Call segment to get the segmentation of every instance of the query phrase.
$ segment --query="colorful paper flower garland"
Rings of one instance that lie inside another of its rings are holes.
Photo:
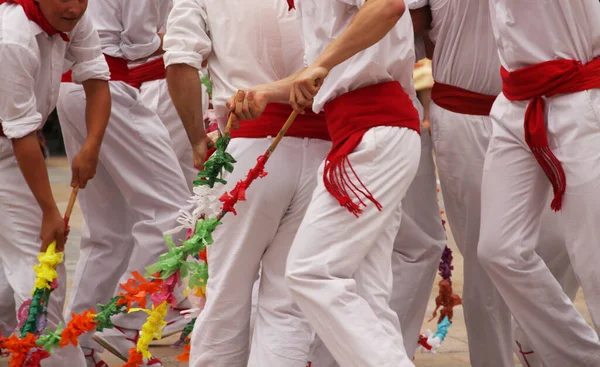
[[[419,336],[419,343],[423,351],[434,353],[440,348],[448,333],[449,326],[452,326],[453,312],[453,308],[461,304],[462,302],[461,298],[453,292],[451,276],[454,269],[452,264],[453,258],[452,250],[446,246],[443,253],[438,267],[439,273],[442,278],[439,284],[439,294],[436,298],[436,308],[433,313],[432,318],[428,321],[431,321],[437,317],[437,311],[441,308],[440,315],[438,321],[437,329],[435,333],[430,330],[427,330]],[[443,221],[444,229],[446,223]]]
[[[146,268],[146,278],[135,271],[125,284],[121,284],[122,291],[105,305],[98,305],[99,313],[92,310],[73,315],[66,327],[59,326],[55,332],[45,328],[45,310],[52,287],[57,281],[56,267],[62,260],[62,254],[55,253],[55,245],[50,246],[46,252],[39,255],[40,264],[35,266],[36,276],[36,286],[27,317],[21,330],[21,338],[14,334],[8,338],[0,338],[0,348],[9,354],[9,367],[39,367],[41,360],[50,357],[54,349],[64,347],[71,344],[77,346],[79,336],[95,330],[100,331],[114,327],[110,320],[115,315],[130,312],[145,312],[149,315],[142,329],[136,346],[129,351],[129,359],[122,367],[137,367],[152,356],[148,349],[152,340],[161,338],[168,307],[175,307],[177,303],[174,293],[175,287],[180,284],[182,278],[189,277],[188,286],[198,300],[205,297],[208,274],[208,265],[206,259],[206,248],[214,242],[212,234],[221,223],[221,219],[229,212],[235,213],[235,204],[245,200],[245,192],[255,180],[266,176],[265,165],[279,142],[295,119],[297,113],[293,113],[265,154],[258,158],[256,166],[249,171],[245,179],[238,182],[233,190],[218,197],[219,190],[226,182],[223,178],[223,171],[233,172],[235,160],[226,150],[230,140],[228,132],[217,140],[215,153],[208,159],[194,184],[194,195],[191,199],[194,209],[190,212],[181,211],[178,221],[181,225],[164,236],[169,251],[161,256],[158,262]],[[185,328],[179,344],[186,344],[184,354],[177,358],[183,361],[189,357],[189,337],[195,321],[195,317]],[[188,228],[188,239],[179,245],[175,244],[172,234]],[[196,257],[201,262],[188,262],[189,257]],[[151,309],[146,308],[148,294],[152,305]],[[195,312],[201,312],[199,307]]]

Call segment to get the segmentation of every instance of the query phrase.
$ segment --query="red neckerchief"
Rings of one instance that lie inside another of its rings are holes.
[[[291,11],[292,9],[296,9],[295,8],[294,0],[287,0],[287,1],[289,8],[288,10]]]
[[[4,3],[15,3],[19,5],[23,8],[25,13],[29,20],[34,22],[46,33],[51,36],[58,34],[65,42],[69,42],[70,40],[67,34],[59,31],[54,28],[47,20],[42,13],[39,7],[34,0],[0,0],[0,5]]]

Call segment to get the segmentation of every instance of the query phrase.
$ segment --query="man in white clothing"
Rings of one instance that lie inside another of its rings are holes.
[[[290,129],[267,164],[268,176],[252,184],[245,201],[236,206],[237,215],[229,214],[214,234],[215,243],[208,248],[209,275],[206,306],[197,321],[192,335],[191,366],[206,366],[305,367],[312,334],[310,327],[293,301],[284,279],[286,258],[315,187],[317,170],[331,146],[324,116],[307,113]],[[302,66],[303,47],[294,12],[289,12],[286,3],[280,0],[178,0],[170,14],[165,39],[167,78],[172,97],[193,146],[196,165],[201,165],[205,158],[209,140],[204,129],[198,72],[206,60],[213,84],[213,104],[221,130],[225,130],[229,113],[226,100],[240,88],[272,82],[299,70]],[[242,123],[231,132],[232,138],[227,150],[237,161],[234,172],[223,177],[229,182],[223,189],[229,191],[255,166],[257,158],[265,152],[293,110],[289,105],[273,103],[259,120]],[[250,349],[250,329],[253,286],[260,268],[255,324]]]
[[[77,266],[68,312],[81,312],[104,302],[116,292],[119,280],[124,281],[134,269],[145,274],[145,267],[157,261],[160,255],[168,250],[163,239],[163,233],[177,226],[178,210],[186,205],[189,191],[167,130],[157,115],[141,102],[139,91],[130,85],[129,66],[130,62],[162,55],[162,40],[158,26],[160,22],[160,4],[150,0],[103,0],[90,3],[90,17],[99,33],[103,50],[111,71],[110,87],[113,105],[100,159],[97,178],[79,198],[86,223],[82,237],[80,259]],[[63,132],[71,138],[64,139],[68,157],[80,146],[85,127],[82,123],[85,112],[81,107],[84,97],[82,88],[70,82],[67,74],[60,90],[58,112]],[[145,318],[143,313],[116,316],[112,321],[119,327],[96,335],[97,340],[120,358],[127,360],[129,349],[133,347]],[[95,353],[101,349],[87,335],[80,339],[90,367],[101,362]],[[150,360],[148,365],[160,365],[159,360]]]
[[[600,4],[597,0],[565,1],[530,0],[525,7],[519,0],[490,0],[492,23],[502,67],[502,91],[491,110],[492,130],[483,170],[481,228],[478,250],[479,260],[543,362],[546,366],[600,366],[600,341],[597,333],[600,326],[600,249],[596,244],[600,234],[598,224],[600,204],[597,188],[600,183],[600,173],[597,168],[600,163],[600,49]],[[551,208],[561,212],[560,218],[571,263],[585,294],[588,307],[596,330],[587,325],[535,250],[542,225],[541,218],[547,207],[550,185],[553,191]]]
[[[489,113],[494,100],[501,90],[500,63],[495,45],[488,3],[468,0],[457,2],[442,0],[419,0],[417,5],[422,9],[431,9],[432,23],[428,35],[435,46],[432,57],[435,83],[432,94],[431,121],[433,138],[445,207],[452,232],[464,259],[464,277],[463,302],[468,333],[470,360],[473,365],[514,366],[513,350],[519,351],[519,345],[529,347],[526,337],[516,329],[516,341],[511,337],[510,312],[506,306],[477,259],[481,205],[480,189],[483,172],[483,164],[492,128]],[[557,217],[552,215],[548,207],[544,222],[545,229],[540,240],[539,253],[571,294],[576,292],[578,288],[568,257]]]
[[[34,265],[38,263],[37,254],[45,250],[52,241],[56,241],[58,251],[63,251],[65,240],[65,225],[53,197],[43,155],[39,143],[37,134],[56,105],[64,62],[72,66],[74,81],[80,84],[88,101],[80,107],[88,112],[80,121],[86,128],[81,144],[72,161],[72,186],[79,186],[85,193],[88,182],[95,174],[100,147],[107,124],[111,103],[108,85],[109,71],[103,57],[98,36],[86,12],[87,1],[48,0],[44,1],[19,0],[15,1],[0,1],[0,140],[0,233],[2,267],[2,275],[14,293],[14,302],[3,298],[0,302],[16,305],[17,308],[30,297],[35,281]],[[62,313],[67,281],[64,263],[58,266],[59,286],[52,294],[48,310],[49,327],[54,330],[63,320]],[[56,351],[50,358],[42,362],[43,367],[85,366],[85,361],[80,348],[70,346]]]
[[[303,0],[295,2],[301,18],[308,68],[276,83],[252,88],[243,99],[231,100],[232,109],[241,120],[259,117],[267,100],[289,101],[299,113],[312,105],[314,112],[324,110],[334,146],[319,171],[320,178],[305,218],[298,231],[288,259],[286,277],[294,298],[321,339],[341,366],[414,366],[404,349],[398,316],[390,309],[389,301],[392,284],[391,257],[402,214],[401,202],[417,171],[420,149],[418,104],[412,81],[414,61],[414,41],[411,21],[403,1],[364,0],[324,1]]]

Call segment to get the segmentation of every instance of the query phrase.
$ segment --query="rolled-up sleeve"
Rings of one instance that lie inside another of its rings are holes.
[[[71,34],[71,40],[65,58],[71,66],[73,82],[80,83],[90,79],[110,80],[110,72],[102,51],[99,37],[89,18],[85,15]]]
[[[148,57],[158,50],[161,45],[161,41],[158,35],[158,28],[161,22],[159,0],[122,0],[123,12],[123,25],[124,29],[121,35],[121,43],[120,47],[125,57],[129,60],[137,60]]]
[[[207,16],[206,10],[202,1],[196,0],[174,0],[174,4],[168,19],[167,26],[167,30],[164,40],[164,45],[165,53],[164,58],[166,66],[177,64],[187,64],[201,71],[203,62],[212,51],[212,43],[208,34],[209,30],[206,22]]]
[[[426,6],[429,5],[429,0],[405,0],[406,7],[409,9],[413,9],[412,10],[421,8]]]
[[[2,60],[2,67],[0,67],[0,120],[4,134],[10,139],[16,139],[21,138],[41,128],[43,121],[42,115],[37,110],[34,82],[34,76],[40,64],[32,52],[19,45],[2,43],[0,47],[0,60]]]

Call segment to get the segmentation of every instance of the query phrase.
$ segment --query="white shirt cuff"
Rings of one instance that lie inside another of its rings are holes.
[[[16,120],[6,121],[2,121],[2,127],[3,131],[7,138],[12,139],[17,139],[22,138],[38,130],[42,127],[43,123],[41,114],[37,113],[35,115],[20,118]]]

